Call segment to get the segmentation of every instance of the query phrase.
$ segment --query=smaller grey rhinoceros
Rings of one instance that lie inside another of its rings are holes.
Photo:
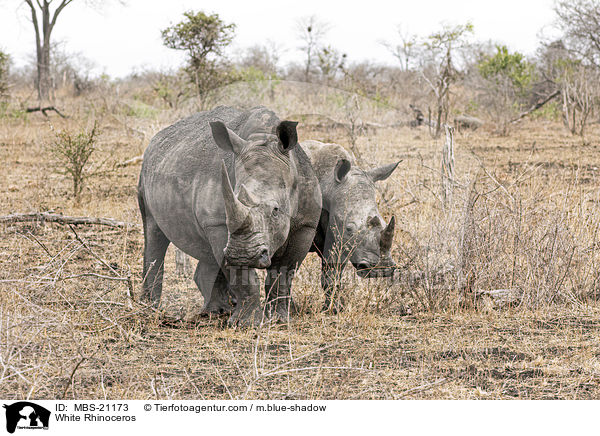
[[[260,306],[260,288],[255,268],[267,269],[265,284],[269,313],[286,318],[292,304],[290,290],[293,275],[307,254],[313,241],[321,210],[321,196],[318,181],[308,158],[298,143],[295,122],[281,120],[270,110],[260,107],[245,111],[222,106],[209,111],[197,113],[166,128],[154,136],[145,152],[138,187],[138,198],[144,229],[143,297],[155,305],[159,304],[162,288],[164,255],[170,243],[199,261],[194,279],[204,298],[206,313],[233,312],[228,322],[234,325],[256,325],[262,322],[264,314]]]
[[[321,283],[326,295],[324,309],[336,311],[342,308],[343,304],[336,289],[340,284],[341,275],[348,261],[352,263],[360,277],[367,278],[392,276],[395,269],[395,264],[391,256],[391,249],[396,219],[392,216],[387,226],[379,213],[376,198],[375,182],[387,179],[401,161],[366,171],[356,165],[354,156],[338,144],[327,144],[312,140],[301,142],[303,149],[307,152],[320,183],[323,205],[319,224],[311,250],[317,252],[322,261]]]

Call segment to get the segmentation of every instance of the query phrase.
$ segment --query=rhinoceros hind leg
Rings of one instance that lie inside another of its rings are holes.
[[[158,226],[152,217],[143,213],[144,243],[144,253],[143,276],[142,294],[141,299],[147,301],[156,307],[159,305],[162,292],[162,287],[164,268],[164,259],[168,246],[170,242]]]

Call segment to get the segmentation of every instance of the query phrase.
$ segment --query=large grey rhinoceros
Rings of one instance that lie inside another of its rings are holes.
[[[265,284],[269,313],[283,317],[289,313],[291,302],[290,290],[292,277],[308,252],[313,240],[321,211],[321,196],[318,181],[307,156],[298,144],[295,121],[282,121],[271,111],[263,107],[243,111],[227,107],[219,107],[209,111],[197,113],[162,130],[153,138],[145,152],[138,187],[138,200],[143,220],[144,234],[143,298],[158,306],[162,290],[163,265],[166,249],[171,242],[182,251],[199,260],[194,279],[204,298],[204,312],[233,312],[229,320],[230,325],[256,325],[261,323],[264,314],[260,307],[260,288],[254,267],[268,270]]]
[[[356,166],[354,156],[338,144],[327,144],[312,140],[301,142],[302,147],[308,154],[319,181],[323,198],[323,206],[319,224],[311,251],[315,251],[321,257],[322,265],[321,283],[326,295],[324,309],[338,311],[343,305],[338,290],[342,273],[349,260],[355,267],[359,276],[366,278],[392,276],[395,269],[395,263],[390,255],[396,219],[392,216],[387,227],[379,212],[376,201],[376,191],[374,183],[388,178],[396,168],[400,162],[394,163],[366,171]]]

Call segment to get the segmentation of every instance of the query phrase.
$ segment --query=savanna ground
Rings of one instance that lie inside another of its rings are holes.
[[[594,123],[585,139],[571,136],[558,121],[538,116],[516,125],[508,137],[497,136],[490,127],[455,134],[455,177],[452,197],[444,203],[441,193],[440,161],[443,138],[432,139],[426,127],[382,127],[354,133],[345,127],[318,126],[302,114],[319,114],[351,124],[358,118],[389,126],[404,115],[376,103],[356,100],[342,93],[279,86],[274,90],[247,89],[246,101],[238,88],[218,102],[239,105],[251,100],[273,107],[282,118],[301,119],[299,138],[338,142],[357,151],[364,167],[404,160],[392,177],[380,184],[379,209],[386,220],[393,213],[398,220],[393,252],[401,269],[396,279],[360,280],[350,268],[345,273],[346,310],[338,314],[322,313],[318,258],[309,253],[292,291],[303,312],[288,324],[268,324],[252,331],[226,328],[226,318],[208,319],[193,316],[202,300],[191,278],[175,274],[174,250],[167,253],[162,313],[155,313],[136,302],[141,280],[143,237],[139,227],[121,228],[34,223],[0,224],[0,398],[77,399],[591,399],[600,397],[600,308],[598,304],[598,262],[600,131]],[[110,93],[58,101],[68,118],[11,112],[0,118],[0,214],[53,210],[67,215],[107,217],[140,225],[136,191],[139,163],[118,168],[116,164],[141,154],[154,133],[193,110],[170,110],[154,106],[140,95]],[[48,152],[58,130],[81,131],[96,119],[101,129],[93,162],[102,173],[90,178],[79,201],[71,199],[69,180],[57,172],[57,164]],[[510,289],[520,296],[510,306],[488,298],[473,298],[478,290]]]

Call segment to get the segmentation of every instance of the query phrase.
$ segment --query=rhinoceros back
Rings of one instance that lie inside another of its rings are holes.
[[[241,118],[241,112],[235,109],[221,106],[211,111],[200,112],[181,120],[162,130],[154,136],[144,154],[141,177],[147,177],[151,174],[177,175],[181,178],[186,178],[188,171],[197,171],[199,165],[211,160],[219,151],[212,137],[209,122],[221,120],[235,131],[239,126],[240,122],[236,123],[236,118]]]
[[[197,173],[198,169],[213,161],[220,163],[220,159],[225,159],[228,164],[232,161],[233,156],[220,150],[213,140],[209,123],[215,121],[222,121],[229,128],[245,139],[251,134],[259,132],[272,133],[279,121],[273,112],[263,107],[259,107],[244,111],[224,106],[220,106],[212,110],[197,113],[179,121],[157,133],[151,141],[144,154],[142,174],[145,178],[151,172],[166,175],[176,175],[180,178],[188,179],[192,176],[189,172]]]

